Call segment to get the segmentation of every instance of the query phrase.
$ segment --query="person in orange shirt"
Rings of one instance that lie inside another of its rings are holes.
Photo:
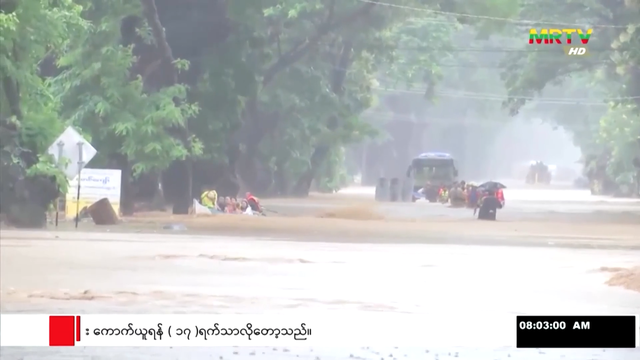
[[[259,199],[251,194],[250,192],[247,192],[245,198],[245,199],[250,207],[251,207],[252,211],[258,213],[262,213],[262,208],[261,208]]]

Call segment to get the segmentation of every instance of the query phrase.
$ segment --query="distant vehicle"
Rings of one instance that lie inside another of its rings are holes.
[[[534,161],[530,164],[528,173],[526,179],[526,184],[551,184],[552,172],[549,166],[545,164],[541,161]]]
[[[458,171],[455,166],[454,158],[449,153],[430,152],[421,154],[413,159],[407,171],[407,178],[413,178],[413,192],[412,201],[416,201],[419,197],[424,197],[430,202],[434,202],[438,201],[438,195],[440,190],[444,187],[450,187],[457,179],[458,175]]]

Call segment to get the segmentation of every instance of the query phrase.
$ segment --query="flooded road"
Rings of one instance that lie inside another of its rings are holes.
[[[505,181],[505,184],[515,183],[514,188],[510,187],[504,190],[506,202],[505,208],[499,211],[498,219],[502,221],[533,221],[558,220],[572,223],[587,222],[595,219],[607,222],[640,224],[640,199],[622,199],[600,196],[591,196],[589,190],[582,190],[560,185],[552,186],[524,186],[519,182]],[[381,202],[371,203],[388,219],[425,219],[432,218],[465,219],[473,218],[473,210],[458,209],[437,203],[430,203],[424,200],[419,200],[415,203],[389,202]],[[281,213],[292,214],[313,214],[336,206],[336,201],[312,201],[304,202],[287,200],[266,200],[268,207]],[[376,189],[372,187],[352,187],[339,191],[350,200],[341,202],[344,206],[361,201],[372,201]]]
[[[478,246],[396,244],[348,244],[206,236],[153,234],[57,233],[57,238],[43,238],[44,231],[31,233],[3,231],[1,243],[1,312],[78,313],[309,313],[331,316],[367,312],[410,313],[428,316],[435,324],[454,321],[462,323],[484,321],[492,316],[507,317],[521,314],[640,314],[640,294],[605,285],[609,275],[600,271],[599,267],[629,267],[639,264],[640,252],[628,250],[599,250]],[[608,359],[615,360],[638,359],[640,350],[515,350],[506,333],[512,332],[497,323],[489,326],[484,334],[460,339],[458,348],[442,348],[428,339],[412,348],[390,348],[371,346],[364,348],[205,348],[97,349],[2,348],[2,359],[243,359],[259,356],[263,359],[471,359],[475,360],[516,359]]]
[[[504,190],[505,198],[509,201],[514,201],[519,205],[536,204],[557,205],[568,207],[582,204],[583,210],[595,209],[599,207],[625,209],[629,209],[631,205],[636,207],[640,206],[640,199],[626,198],[614,198],[606,196],[592,196],[589,190],[579,189],[575,189],[565,185],[547,186],[543,186],[523,185],[512,180],[502,182],[509,187]],[[358,196],[365,198],[373,198],[375,195],[375,187],[351,187],[340,191],[341,194]]]

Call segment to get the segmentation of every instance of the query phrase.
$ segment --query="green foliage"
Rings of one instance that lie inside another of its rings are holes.
[[[549,22],[600,24],[615,26],[595,27],[589,46],[590,58],[569,58],[561,54],[562,49],[558,45],[553,52],[547,46],[533,45],[530,52],[515,53],[504,60],[503,78],[512,98],[505,102],[505,106],[514,114],[521,110],[528,100],[540,94],[553,98],[584,98],[593,99],[586,101],[596,105],[586,105],[576,102],[575,106],[546,106],[545,113],[557,123],[573,133],[576,143],[585,154],[597,156],[604,154],[610,155],[608,171],[612,178],[620,183],[628,183],[633,170],[632,159],[640,154],[636,140],[640,134],[640,73],[636,70],[640,60],[640,43],[638,38],[637,21],[640,16],[640,8],[635,1],[618,2],[570,1],[561,3],[540,1],[523,4],[521,13],[529,18],[544,15]],[[596,106],[602,98],[611,98],[607,101],[608,109]],[[555,11],[549,14],[550,5]]]
[[[394,84],[389,87],[394,87],[400,84],[410,87],[416,84],[424,84],[429,87],[424,96],[429,99],[433,98],[435,86],[443,77],[443,70],[437,66],[444,60],[442,59],[454,55],[445,51],[452,48],[451,38],[458,26],[454,23],[443,24],[424,17],[409,17],[392,29],[387,38],[387,42],[392,42],[387,61],[391,64],[385,75],[383,82],[389,84],[388,79],[393,79]]]
[[[46,154],[46,150],[64,128],[60,115],[60,101],[50,83],[39,75],[39,67],[45,57],[72,46],[74,34],[83,32],[90,27],[89,23],[81,17],[82,6],[70,0],[54,1],[17,1],[13,12],[0,12],[0,75],[3,79],[3,85],[0,89],[0,117],[4,118],[11,117],[20,134],[17,144],[2,144],[14,147],[18,150],[25,148],[39,154]],[[48,155],[40,155],[36,164],[28,168],[26,175],[30,177],[53,177],[61,191],[66,191],[67,179]],[[14,157],[12,164],[3,164],[9,168],[15,164],[24,169],[28,166],[19,158]],[[4,186],[12,186],[3,182],[3,193],[6,189]],[[7,88],[7,83],[13,84]]]
[[[435,86],[440,78],[436,55],[429,53],[428,49],[445,46],[455,25],[447,27],[431,22],[420,14],[413,15],[404,10],[390,9],[382,6],[374,7],[354,21],[340,22],[345,18],[372,5],[356,1],[273,1],[264,4],[263,17],[256,22],[263,29],[243,38],[234,36],[234,41],[247,43],[240,56],[235,52],[232,60],[217,61],[224,66],[209,70],[209,77],[214,70],[225,73],[223,84],[240,84],[233,80],[234,74],[255,74],[258,78],[307,38],[310,47],[304,56],[281,71],[266,87],[259,89],[258,100],[260,108],[267,114],[278,114],[278,126],[270,132],[260,146],[260,159],[274,171],[283,166],[289,178],[295,179],[309,169],[311,156],[317,147],[337,149],[377,135],[377,130],[359,115],[376,104],[376,78],[392,78],[405,84],[422,82],[428,77]],[[216,131],[222,131],[237,126],[238,105],[258,90],[252,81],[248,91],[234,98],[228,91],[213,97],[215,105],[219,97],[230,106],[216,106],[216,112],[203,109],[203,113],[216,113],[225,119],[216,123]],[[323,169],[327,166],[343,167],[344,163],[328,155],[316,183],[341,183],[333,178],[322,179],[323,176],[337,177],[344,169]],[[341,48],[347,43],[354,44],[347,61],[340,63]],[[336,24],[315,43],[310,43],[326,23]],[[250,11],[245,15],[255,30],[256,20]],[[336,76],[344,76],[344,81],[335,90]],[[339,120],[331,126],[333,117]]]
[[[249,32],[244,33],[239,30],[237,34],[223,44],[218,51],[207,54],[203,57],[204,66],[204,74],[193,91],[193,98],[198,100],[201,107],[200,111],[189,125],[192,132],[198,136],[202,145],[202,157],[220,162],[226,162],[226,155],[227,141],[230,134],[239,127],[243,108],[247,98],[255,95],[258,90],[258,84],[256,70],[247,58],[249,43],[253,37]]]
[[[55,162],[53,158],[49,155],[38,156],[38,162],[27,169],[27,177],[38,177],[53,178],[58,186],[60,194],[67,194],[69,182],[65,174]]]
[[[316,189],[321,192],[331,193],[339,190],[349,185],[352,179],[348,175],[346,169],[343,165],[345,162],[345,149],[342,147],[333,147],[327,160],[323,165],[318,174],[315,180],[316,182]]]
[[[27,137],[34,149],[41,151],[50,144],[46,143],[55,139],[55,131],[60,130],[58,113],[59,103],[48,83],[39,76],[38,67],[43,58],[57,49],[69,47],[71,34],[82,30],[90,25],[80,17],[81,7],[72,1],[43,1],[20,2],[13,13],[0,13],[0,64],[0,74],[13,80],[18,85],[22,115],[20,120],[22,128],[28,133],[22,137]],[[0,91],[1,102],[0,116],[17,115],[8,113],[12,108],[5,100],[7,96],[6,90],[3,86]]]
[[[633,158],[640,155],[640,145],[637,140],[640,139],[640,115],[637,110],[633,105],[612,106],[607,113],[600,119],[599,136],[599,142],[611,151],[613,161],[609,163],[608,171],[618,182],[631,184],[636,171],[633,165]]]
[[[88,18],[97,19],[92,26],[74,39],[74,45],[58,58],[58,66],[65,69],[51,81],[63,104],[63,114],[71,124],[90,132],[95,147],[103,154],[121,153],[129,157],[135,175],[145,172],[166,169],[173,161],[186,158],[189,154],[197,156],[201,155],[200,141],[194,138],[191,146],[187,148],[167,131],[168,128],[185,126],[189,118],[197,115],[200,107],[187,101],[187,85],[178,84],[151,91],[147,90],[141,75],[131,71],[137,59],[133,55],[133,46],[121,46],[120,22],[125,16],[136,15],[140,12],[139,3],[113,1],[89,7],[85,14]],[[188,70],[188,61],[179,59],[173,65],[179,70]]]
[[[362,113],[402,93],[412,109],[405,112],[427,121],[454,114],[457,119],[489,118],[494,125],[507,120],[496,99],[508,94],[507,108],[513,113],[520,111],[530,98],[542,93],[557,97],[583,96],[586,88],[590,97],[628,97],[640,94],[640,79],[632,72],[640,61],[638,31],[632,21],[640,17],[637,1],[628,0],[625,6],[594,1],[542,2],[495,0],[473,1],[406,0],[389,2],[390,6],[355,0],[288,0],[230,1],[219,18],[197,7],[205,3],[179,9],[169,2],[162,2],[165,12],[160,17],[172,47],[193,51],[174,51],[176,58],[171,66],[162,62],[150,25],[144,22],[139,1],[55,0],[18,1],[15,8],[0,13],[0,71],[19,87],[19,115],[9,99],[8,89],[0,86],[0,116],[19,120],[23,145],[41,154],[66,126],[73,125],[91,140],[103,161],[113,155],[125,155],[136,174],[167,169],[174,160],[199,157],[217,163],[226,163],[230,144],[239,141],[235,135],[252,120],[263,132],[252,154],[271,174],[280,172],[295,180],[310,169],[312,155],[325,148],[329,150],[316,172],[316,185],[329,190],[344,184],[344,147],[381,135]],[[527,111],[543,113],[574,133],[577,143],[587,152],[610,151],[618,162],[616,173],[626,171],[632,148],[628,145],[638,134],[638,100],[613,101],[609,110],[600,112],[588,107],[570,113],[563,106],[527,107]],[[625,28],[597,29],[593,41],[606,47],[585,61],[575,62],[551,51],[500,53],[459,52],[459,48],[501,48],[523,44],[527,33],[513,23],[520,16],[562,22],[600,22],[607,18],[630,24]],[[220,24],[229,34],[209,43],[190,22],[199,19],[206,14],[203,24]],[[124,41],[121,32],[122,20],[138,17],[136,41]],[[56,171],[44,157],[31,172],[52,175]],[[483,64],[497,65],[502,60],[504,93],[497,69],[481,68]],[[434,124],[431,136],[438,137],[447,126]],[[166,80],[174,70],[180,74],[178,83]],[[55,69],[42,70],[55,59]],[[172,16],[179,12],[186,16],[175,21]],[[188,128],[186,137],[179,131]]]

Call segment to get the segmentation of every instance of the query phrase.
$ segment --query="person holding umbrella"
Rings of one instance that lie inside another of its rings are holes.
[[[489,191],[492,191],[494,195],[499,201],[500,202],[502,207],[506,206],[505,205],[505,199],[503,189],[507,189],[505,185],[499,182],[492,181],[488,181],[480,185],[479,187],[483,189],[485,193]]]
[[[485,196],[480,200],[474,210],[474,216],[478,213],[478,220],[488,220],[495,221],[497,216],[497,210],[502,208],[502,205],[495,195],[495,190],[491,189],[488,189]]]

